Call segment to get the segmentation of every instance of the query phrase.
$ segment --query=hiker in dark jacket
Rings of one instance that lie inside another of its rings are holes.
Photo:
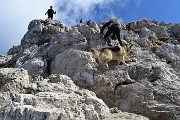
[[[80,20],[80,24],[83,24],[82,17]]]
[[[53,19],[53,14],[56,14],[56,11],[53,10],[51,5],[49,10],[48,8],[48,10],[45,14],[45,15],[48,14],[48,19]]]
[[[107,27],[108,27],[108,29],[104,36],[104,38],[110,47],[111,45],[112,47],[111,42],[109,38],[110,34],[114,33],[113,34],[113,36],[116,35],[118,39],[120,45],[122,46],[122,42],[120,38],[120,26],[121,28],[119,20],[116,18],[112,18],[114,19],[111,19],[106,23],[102,26],[102,28],[100,32],[100,34],[103,34],[104,29]]]
[[[87,20],[87,25],[90,26],[91,22],[91,18],[88,22]]]

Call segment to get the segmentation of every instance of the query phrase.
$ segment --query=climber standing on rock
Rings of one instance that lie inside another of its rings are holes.
[[[51,5],[49,10],[48,8],[48,10],[45,14],[45,15],[48,14],[48,19],[53,19],[53,14],[56,14],[56,11],[53,10]]]
[[[100,34],[103,34],[104,29],[107,27],[108,27],[108,29],[104,36],[104,38],[106,41],[108,45],[108,46],[112,46],[111,43],[110,38],[109,37],[111,33],[112,35],[112,33],[117,36],[118,40],[120,45],[122,46],[122,42],[120,38],[120,30],[121,26],[119,20],[117,18],[113,18],[111,19],[106,23],[102,26],[102,28],[100,32]]]
[[[91,19],[87,21],[87,25],[90,26],[91,24]]]

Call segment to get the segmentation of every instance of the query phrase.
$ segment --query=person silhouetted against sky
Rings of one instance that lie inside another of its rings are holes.
[[[81,17],[78,27],[79,26],[83,25],[83,22]]]
[[[120,38],[120,26],[121,28],[119,20],[117,18],[113,18],[111,19],[106,23],[102,26],[100,33],[101,34],[103,34],[104,29],[107,27],[108,27],[108,29],[104,36],[104,38],[108,44],[110,46],[111,46],[111,42],[109,37],[112,33],[116,35],[118,39],[120,45],[122,46],[122,42]]]
[[[87,20],[87,25],[90,26],[91,22],[91,18],[88,22]]]
[[[48,14],[48,19],[53,19],[53,14],[56,14],[56,11],[53,10],[51,5],[49,10],[48,8],[48,10],[45,14],[45,15]]]
[[[83,24],[82,17],[80,20],[80,24]]]

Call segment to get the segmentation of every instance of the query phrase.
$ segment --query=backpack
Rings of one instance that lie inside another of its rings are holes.
[[[110,21],[114,24],[120,24],[120,23],[119,19],[115,18],[112,18],[108,21]]]
[[[118,25],[119,28],[122,29],[122,26],[119,20],[120,19],[114,18],[112,18],[108,21],[111,21],[114,25]]]

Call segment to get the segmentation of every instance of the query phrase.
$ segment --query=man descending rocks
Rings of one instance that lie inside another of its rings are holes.
[[[108,46],[112,46],[111,43],[110,38],[109,40],[109,36],[113,33],[113,35],[116,35],[118,39],[120,45],[122,46],[122,42],[120,38],[120,30],[121,26],[119,20],[117,18],[113,18],[111,19],[106,23],[102,26],[102,28],[100,32],[100,34],[103,34],[104,29],[107,27],[108,27],[108,29],[104,36],[104,38],[108,44]]]

